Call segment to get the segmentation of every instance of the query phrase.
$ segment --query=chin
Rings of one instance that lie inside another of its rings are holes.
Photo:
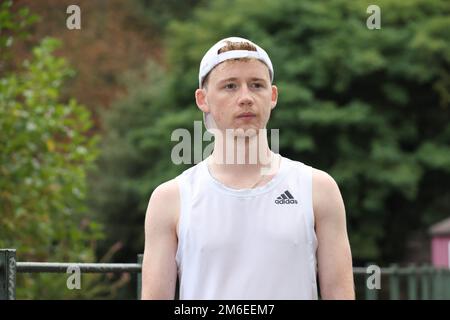
[[[257,136],[259,132],[259,128],[254,126],[242,126],[238,128],[234,128],[233,133],[234,136],[237,137],[252,137]]]

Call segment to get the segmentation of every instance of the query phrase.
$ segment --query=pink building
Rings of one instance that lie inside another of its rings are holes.
[[[430,232],[432,239],[431,243],[432,257],[432,262],[433,266],[438,267],[443,267],[450,268],[450,217],[430,227]]]

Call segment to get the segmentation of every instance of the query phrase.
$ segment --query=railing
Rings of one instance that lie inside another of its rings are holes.
[[[393,300],[450,300],[450,269],[441,268],[437,268],[427,265],[417,266],[413,264],[406,267],[400,267],[396,264],[393,264],[388,267],[379,269],[380,275],[379,289],[373,288],[373,272],[368,272],[370,265],[366,268],[354,268],[355,284],[362,284],[358,280],[358,276],[363,278],[362,283],[364,287],[365,295],[366,300],[386,299]]]
[[[137,263],[59,263],[37,262],[16,262],[16,249],[0,249],[0,300],[14,300],[16,291],[16,273],[66,273],[71,268],[75,267],[82,273],[121,273],[125,272],[137,274],[137,298],[140,299],[141,291],[141,278],[142,256],[140,253],[137,258]]]
[[[399,268],[396,264],[385,268],[359,267],[353,268],[358,299],[374,300],[379,299],[389,299],[393,300],[404,299],[414,300],[443,299],[450,299],[450,269],[439,269],[429,266],[418,267],[413,265]],[[35,262],[16,262],[16,249],[0,249],[0,300],[15,300],[16,282],[16,273],[66,273],[68,269],[75,266],[83,273],[119,273],[128,272],[137,274],[137,298],[140,299],[141,289],[141,277],[142,255],[138,255],[137,263],[57,263]]]

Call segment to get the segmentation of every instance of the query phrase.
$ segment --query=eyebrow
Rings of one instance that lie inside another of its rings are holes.
[[[235,81],[239,79],[235,77],[229,77],[231,78],[227,78],[219,81],[218,83],[221,84],[225,82],[231,81]],[[266,80],[266,79],[255,77],[250,78],[251,81],[261,81],[265,82]]]

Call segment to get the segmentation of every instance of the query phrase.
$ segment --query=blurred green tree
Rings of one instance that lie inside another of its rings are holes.
[[[29,9],[27,7],[23,7],[16,11],[12,11],[13,1],[11,0],[7,0],[0,4],[0,75],[3,74],[12,67],[10,64],[12,56],[11,48],[12,48],[17,38],[22,39],[28,36],[27,28],[37,21],[39,18],[37,15],[31,14]]]
[[[16,248],[19,261],[95,262],[95,242],[103,237],[102,226],[93,220],[87,212],[85,200],[87,190],[86,179],[87,170],[92,167],[98,152],[98,138],[87,134],[92,125],[90,114],[85,107],[73,100],[61,102],[59,97],[65,79],[74,74],[64,59],[55,56],[54,52],[60,44],[56,39],[46,38],[33,49],[32,59],[24,61],[21,69],[1,73],[0,81],[0,248]],[[83,276],[80,290],[69,291],[66,285],[68,275],[57,275],[41,274],[25,275],[19,274],[17,286],[17,297],[23,299],[45,299],[108,297],[112,292],[102,282],[103,276]],[[24,34],[31,16],[25,7],[17,13],[11,12],[12,1],[1,3],[0,12],[1,22],[0,43],[3,63],[8,59],[6,52],[18,34]]]
[[[167,25],[173,20],[181,20],[188,19],[193,10],[197,7],[207,2],[204,0],[187,0],[183,1],[171,0],[133,0],[136,14],[141,17],[142,22],[150,24],[152,28],[151,29],[156,33],[164,32]]]
[[[280,128],[280,153],[328,172],[337,180],[342,191],[347,211],[349,235],[356,263],[374,259],[382,263],[402,260],[407,240],[415,231],[426,231],[426,227],[450,213],[450,131],[449,118],[450,7],[445,0],[416,0],[405,2],[386,0],[376,2],[381,8],[381,30],[369,30],[366,26],[368,1],[349,2],[345,0],[324,1],[214,0],[197,8],[189,20],[172,22],[167,33],[167,70],[159,72],[155,65],[150,65],[146,83],[141,80],[130,82],[130,95],[111,109],[105,123],[107,134],[97,185],[108,186],[94,194],[98,197],[97,210],[102,212],[112,239],[119,234],[133,254],[143,251],[143,231],[145,208],[153,188],[163,181],[173,177],[186,167],[171,164],[170,151],[177,142],[170,142],[171,132],[178,127],[193,130],[193,120],[201,120],[201,114],[195,105],[193,93],[197,86],[198,65],[205,51],[220,38],[235,35],[254,40],[269,52],[275,67],[275,83],[279,89],[280,96],[268,128]]]

